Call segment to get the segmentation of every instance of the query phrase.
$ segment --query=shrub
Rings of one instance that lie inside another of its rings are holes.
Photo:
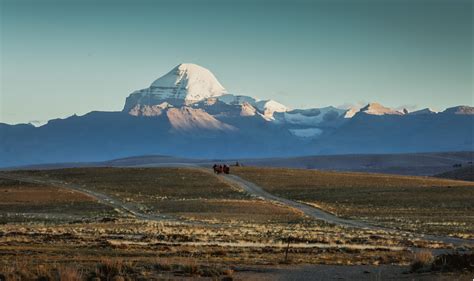
[[[434,271],[461,271],[465,270],[469,271],[474,272],[474,253],[467,253],[463,254],[457,253],[452,254],[444,254],[436,257],[433,262],[431,268]]]
[[[117,276],[122,276],[127,274],[134,273],[133,265],[124,261],[120,259],[103,259],[97,266],[95,273],[90,277],[98,277],[102,279],[110,280]]]
[[[413,272],[415,272],[428,269],[428,268],[433,260],[433,256],[431,252],[427,250],[423,250],[414,254],[414,258],[409,269]]]

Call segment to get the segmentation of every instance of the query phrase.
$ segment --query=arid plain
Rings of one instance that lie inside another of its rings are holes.
[[[210,168],[192,166],[186,167],[134,168],[93,167],[46,170],[29,170],[5,171],[0,174],[0,224],[1,279],[49,280],[158,280],[199,278],[215,280],[282,279],[339,279],[383,280],[387,278],[404,279],[447,280],[454,278],[469,280],[472,258],[474,223],[474,184],[470,182],[422,177],[332,172],[296,169],[249,167],[233,167],[230,175],[215,175]],[[460,264],[458,258],[467,262],[467,267]]]

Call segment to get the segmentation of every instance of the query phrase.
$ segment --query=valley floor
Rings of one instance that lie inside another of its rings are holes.
[[[473,242],[472,206],[474,185],[467,182],[436,179],[280,169],[234,168],[231,176],[214,175],[211,171],[200,168],[85,168],[2,172],[0,176],[0,277],[31,279],[48,275],[53,279],[66,274],[84,279],[100,278],[107,281],[119,276],[135,279],[149,279],[223,278],[239,280],[308,280],[348,279],[443,280],[466,277],[473,273],[453,272],[428,272],[429,263],[438,255],[455,252],[472,256]],[[407,273],[421,252],[430,257],[421,268],[423,273]],[[430,218],[426,212],[435,210],[437,215]],[[444,221],[440,226],[432,227],[436,221]],[[337,219],[328,219],[320,214],[327,214]],[[411,212],[402,212],[405,207]]]

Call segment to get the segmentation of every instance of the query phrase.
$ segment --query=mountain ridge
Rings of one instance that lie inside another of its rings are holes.
[[[338,108],[331,106],[321,108],[291,109],[273,100],[261,100],[248,96],[229,93],[209,70],[193,64],[180,64],[163,76],[151,83],[150,87],[133,92],[127,97],[122,111],[112,112],[94,111],[81,116],[74,115],[64,119],[53,119],[41,126],[0,124],[0,166],[57,162],[96,161],[147,154],[163,154],[181,157],[217,158],[230,157],[269,157],[298,156],[314,154],[383,153],[473,150],[474,108],[467,106],[455,106],[438,113],[428,109],[412,112],[395,110],[376,103],[370,103],[359,110]]]

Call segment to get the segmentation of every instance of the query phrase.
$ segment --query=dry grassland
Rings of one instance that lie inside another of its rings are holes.
[[[408,233],[397,235],[386,231],[346,228],[309,219],[293,209],[252,198],[215,177],[194,169],[161,168],[133,169],[101,168],[83,168],[43,171],[17,171],[15,174],[57,183],[72,184],[108,195],[124,203],[139,206],[144,213],[167,214],[175,220],[152,221],[125,216],[83,194],[45,184],[34,184],[10,180],[0,181],[0,209],[0,276],[10,280],[34,280],[45,276],[46,280],[113,280],[161,280],[189,278],[232,279],[233,272],[243,266],[266,266],[306,264],[347,265],[398,265],[409,266],[413,259],[412,247],[422,247],[428,249],[453,248],[447,244],[425,241]],[[343,186],[335,188],[329,182],[321,193],[315,192],[318,188],[311,184],[299,184],[313,179],[310,174],[298,175],[299,171],[283,174],[280,169],[258,170],[243,168],[234,171],[277,194],[298,200],[319,198],[324,193],[328,206],[334,206],[329,199],[344,195],[345,205],[362,204],[358,196],[347,196],[358,191],[357,185],[351,189],[346,186],[353,180],[342,180]],[[375,208],[378,203],[376,195],[366,202]],[[397,190],[399,184],[389,183],[391,190]],[[330,191],[339,188],[335,197],[330,197]],[[375,189],[381,182],[365,188]],[[423,205],[415,205],[411,207],[416,211]],[[406,205],[411,202],[401,196]],[[430,183],[426,183],[425,188],[431,188]],[[402,189],[411,190],[406,184]],[[288,187],[289,181],[295,184]]]
[[[310,170],[274,168],[258,168],[246,167],[234,169],[234,173],[262,187],[269,192],[290,199],[307,203],[341,216],[405,230],[470,238],[474,238],[474,183],[433,178],[356,173],[325,172]]]
[[[0,179],[0,223],[13,222],[29,222],[33,221],[52,222],[63,222],[86,218],[112,217],[117,215],[115,211],[109,207],[99,203],[93,198],[83,194],[66,189],[44,185],[5,179]]]

